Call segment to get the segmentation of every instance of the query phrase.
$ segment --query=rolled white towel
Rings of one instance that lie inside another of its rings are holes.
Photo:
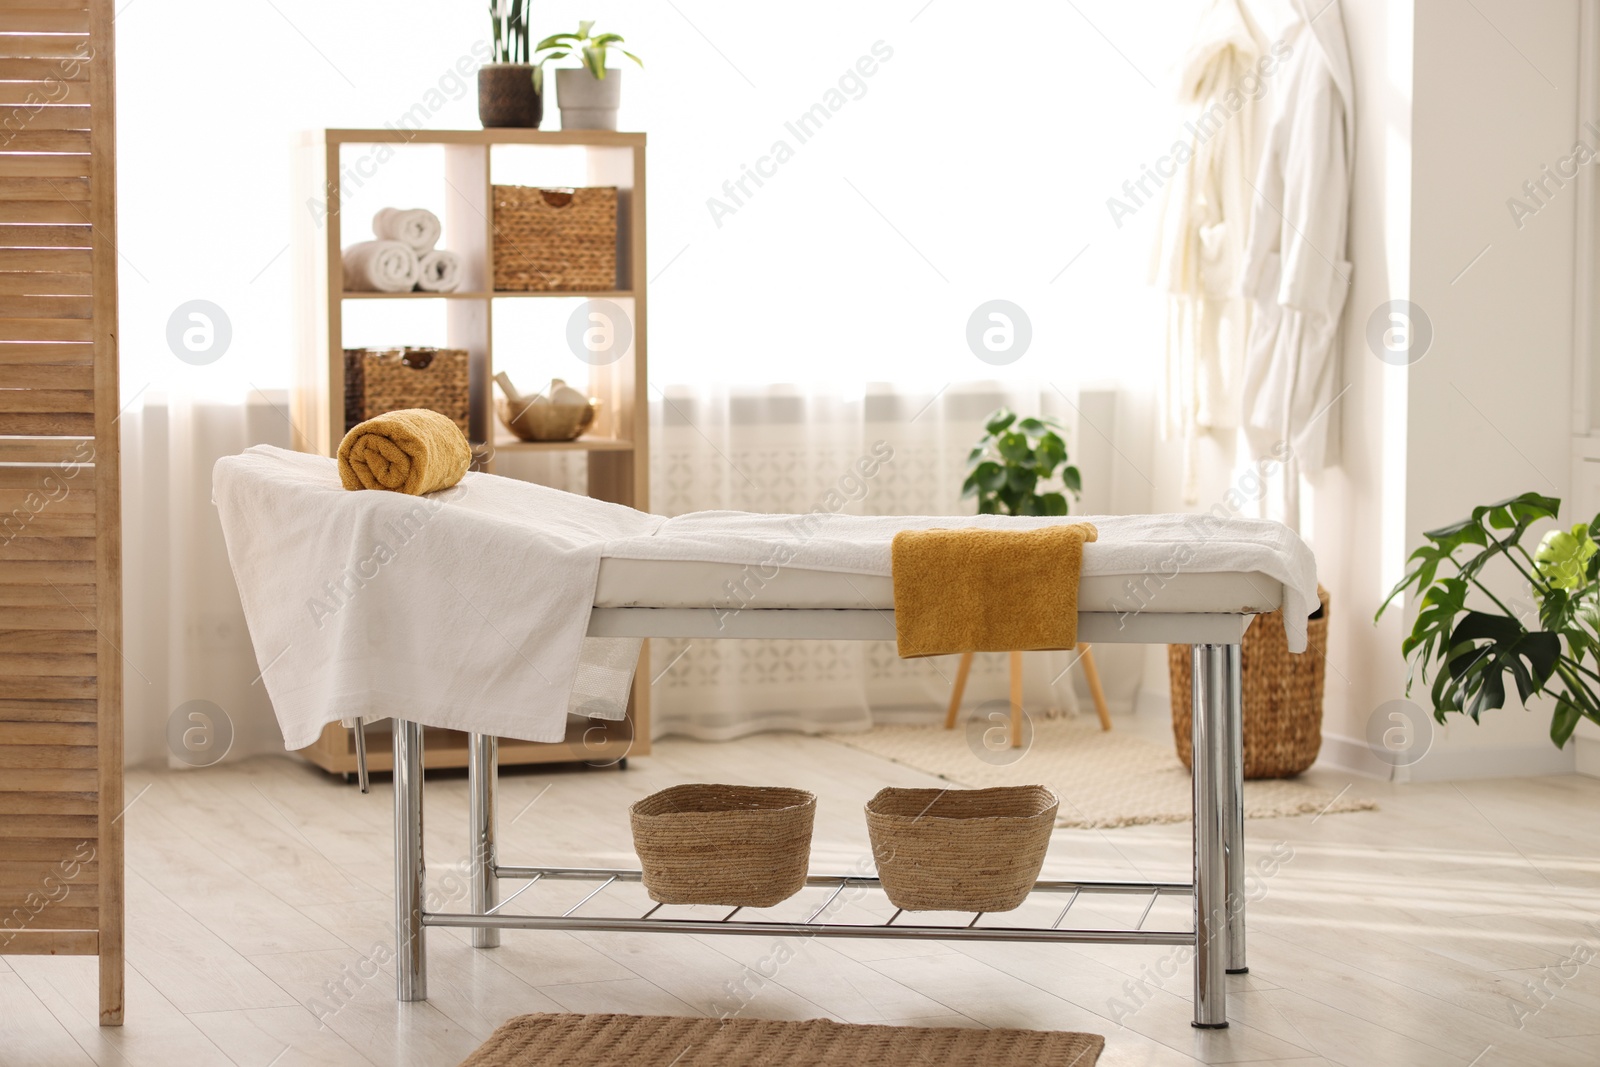
[[[415,252],[420,255],[433,249],[441,236],[441,223],[435,214],[425,209],[410,209],[384,208],[377,212],[372,221],[373,232],[380,239],[399,241],[407,245]]]
[[[456,291],[460,286],[462,279],[460,256],[447,250],[438,249],[422,254],[419,258],[419,274],[416,287],[420,291],[445,293]]]
[[[375,240],[356,243],[345,248],[342,255],[345,291],[405,292],[414,289],[419,276],[417,255],[410,247],[400,242],[387,240]]]

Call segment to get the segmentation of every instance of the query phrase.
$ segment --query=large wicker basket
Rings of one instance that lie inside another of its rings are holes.
[[[1319,585],[1320,608],[1308,621],[1308,651],[1298,655],[1289,653],[1280,611],[1257,617],[1249,627],[1242,642],[1241,662],[1244,777],[1250,779],[1295,777],[1313,764],[1320,750],[1329,609],[1329,593]],[[1192,770],[1191,646],[1170,645],[1168,650],[1174,736],[1179,759]]]
[[[617,249],[618,199],[616,187],[557,189],[497,185],[493,186],[493,279],[495,291],[608,291],[617,289]]]
[[[908,911],[965,911],[1004,912],[1020,906],[1035,884],[1047,850],[1060,800],[1044,785],[966,790],[884,788],[866,805],[866,817],[880,881],[891,904]]]
[[[385,348],[344,349],[345,371],[345,431],[368,419],[390,411],[422,407],[448,416],[466,435],[469,431],[469,354],[465,349]]]
[[[664,904],[698,904],[760,908],[773,906],[798,892],[806,883],[816,797],[799,789],[706,784],[672,786],[636,802],[629,811],[635,847],[641,862],[643,883],[651,899]]]

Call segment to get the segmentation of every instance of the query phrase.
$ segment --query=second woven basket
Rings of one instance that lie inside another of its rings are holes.
[[[884,788],[866,805],[866,817],[881,885],[891,904],[908,911],[1008,911],[1021,905],[1035,885],[1045,857],[1060,800],[1048,788],[1038,785],[967,790]]]

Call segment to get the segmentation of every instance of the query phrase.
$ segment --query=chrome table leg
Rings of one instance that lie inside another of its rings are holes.
[[[1223,1028],[1228,1025],[1226,1011],[1226,976],[1228,937],[1226,890],[1227,868],[1224,846],[1226,751],[1225,731],[1228,681],[1227,646],[1212,644],[1192,645],[1192,721],[1194,893],[1195,948],[1194,967],[1194,1026],[1198,1028]]]
[[[423,919],[425,873],[423,847],[423,726],[396,718],[393,722],[393,779],[395,799],[396,946],[397,1000],[418,1001],[427,999],[425,934]]]
[[[1223,710],[1226,733],[1224,847],[1227,863],[1227,889],[1228,955],[1227,974],[1248,973],[1246,953],[1246,900],[1244,843],[1243,772],[1241,645],[1224,645],[1223,650],[1225,659],[1227,692]]]
[[[470,842],[469,875],[471,891],[471,911],[475,914],[487,914],[498,902],[498,878],[496,874],[497,764],[498,739],[493,734],[469,734],[469,796]],[[500,930],[496,928],[475,928],[472,932],[472,945],[477,948],[493,948],[500,944]]]

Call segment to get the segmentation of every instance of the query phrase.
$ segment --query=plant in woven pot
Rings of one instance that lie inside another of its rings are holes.
[[[1417,675],[1425,682],[1432,669],[1430,696],[1435,719],[1443,724],[1448,714],[1461,713],[1478,722],[1483,711],[1503,708],[1510,682],[1524,706],[1540,695],[1554,700],[1549,735],[1556,746],[1564,746],[1582,718],[1600,724],[1600,548],[1600,514],[1588,522],[1548,531],[1532,552],[1521,542],[1534,523],[1557,519],[1561,500],[1532,492],[1474,508],[1469,518],[1422,534],[1428,541],[1408,557],[1409,569],[1379,609],[1375,621],[1397,597],[1412,589],[1418,605],[1417,617],[1400,650],[1409,661],[1407,695]],[[1504,599],[1485,583],[1485,568],[1496,559],[1511,565],[1525,584],[1520,596]]]
[[[537,128],[542,120],[542,95],[537,79],[538,69],[531,61],[529,23],[531,0],[490,0],[489,8],[492,30],[492,62],[482,65],[478,71],[479,115],[483,127]]]
[[[561,112],[562,129],[585,129],[616,130],[620,100],[622,71],[606,66],[609,49],[623,44],[624,38],[616,33],[592,34],[593,20],[581,21],[576,33],[558,33],[545,38],[536,47],[541,54],[534,68],[534,84],[542,89],[544,63],[576,55],[582,64],[578,67],[557,69],[556,74],[557,102]],[[617,51],[642,68],[642,59],[618,46]]]

